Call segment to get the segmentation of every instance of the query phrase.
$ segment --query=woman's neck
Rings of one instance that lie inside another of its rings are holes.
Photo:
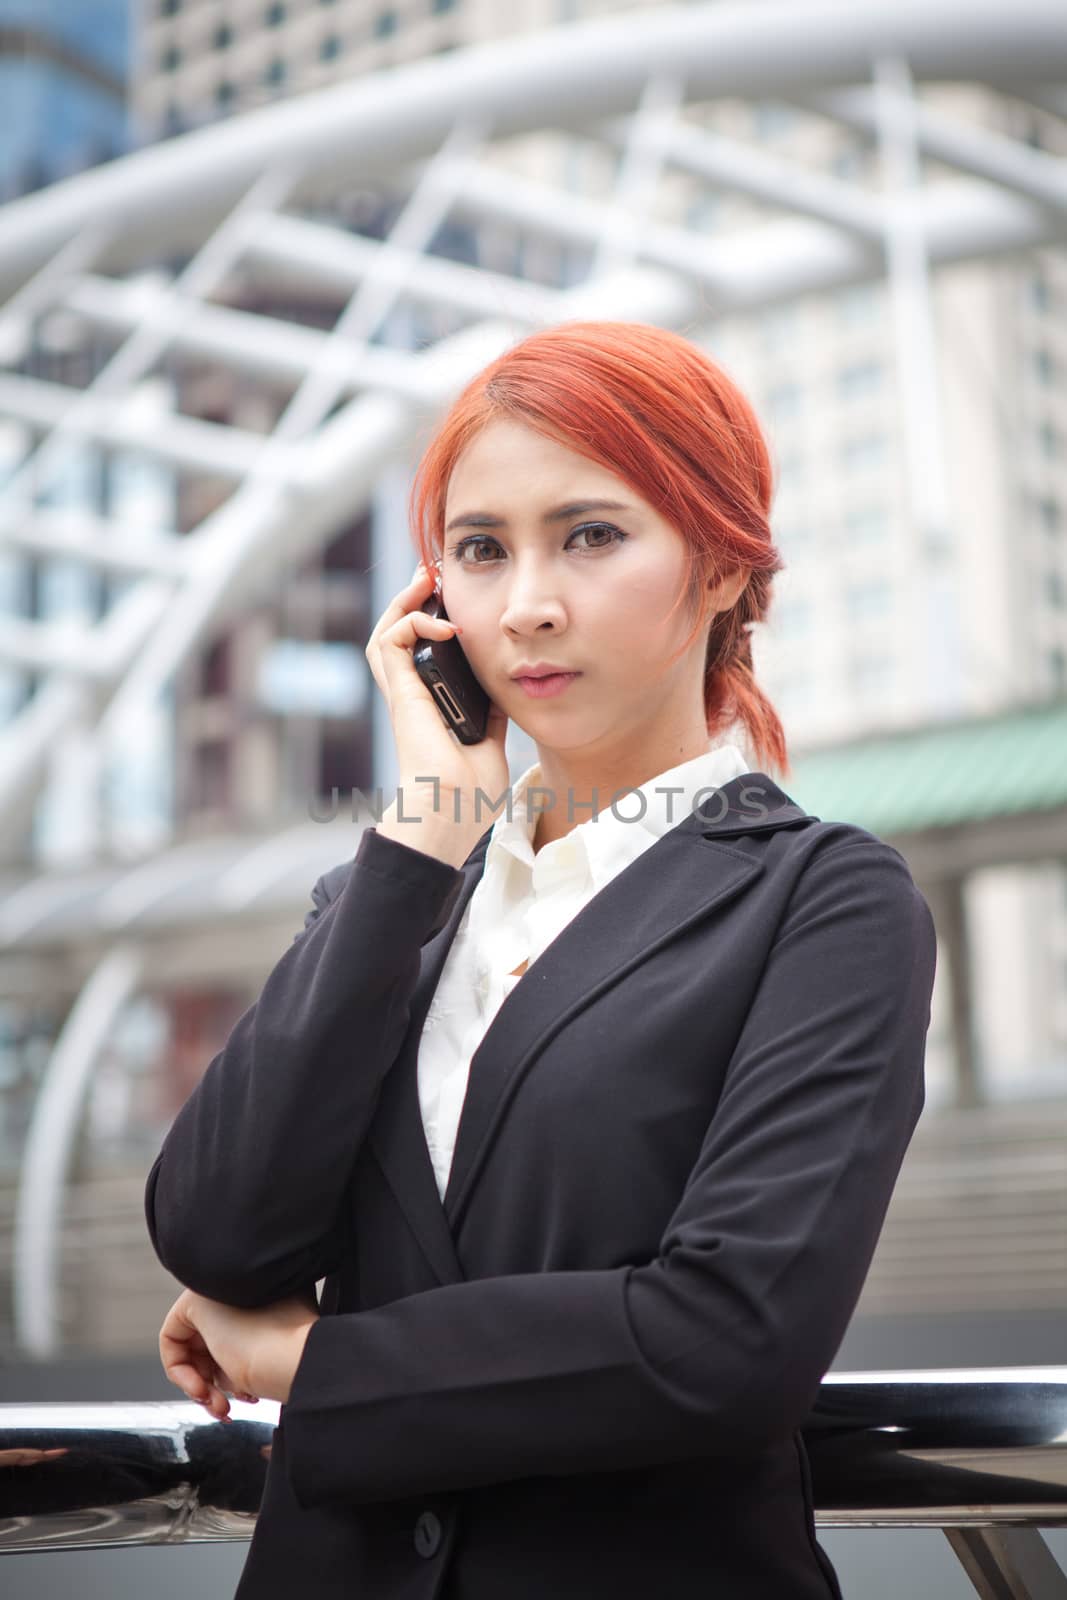
[[[706,753],[712,745],[706,730],[697,743],[695,739],[666,741],[637,755],[631,750],[625,757],[591,766],[561,759],[559,753],[544,751],[539,756],[540,777],[534,787],[544,792],[535,796],[535,803],[545,807],[538,816],[531,841],[535,854],[547,844],[564,837],[577,826],[610,807],[615,796],[639,788],[660,774]]]

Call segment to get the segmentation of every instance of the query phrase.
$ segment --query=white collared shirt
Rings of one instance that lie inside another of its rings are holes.
[[[448,954],[420,1037],[417,1070],[422,1121],[440,1196],[444,1197],[472,1057],[499,1008],[521,978],[514,969],[533,962],[602,887],[710,797],[699,792],[715,788],[752,769],[739,747],[724,744],[660,774],[614,800],[611,795],[596,796],[601,810],[534,853],[538,801],[530,802],[526,790],[541,784],[541,766],[535,762],[511,785],[511,807],[494,822],[486,851],[484,872],[471,896]]]

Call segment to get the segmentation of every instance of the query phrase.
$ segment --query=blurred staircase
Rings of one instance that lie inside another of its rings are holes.
[[[855,1318],[905,1315],[919,1318],[946,1313],[1062,1311],[1067,1321],[1067,1098],[1051,1102],[1006,1103],[965,1111],[936,1110],[923,1115],[911,1142]],[[136,1169],[101,1172],[68,1188],[62,1241],[60,1311],[64,1352],[134,1355],[154,1351],[161,1318],[182,1287],[156,1261],[146,1232],[142,1196],[150,1159]],[[11,1178],[0,1184],[0,1359],[15,1359],[12,1284],[15,1185]]]
[[[961,1111],[938,1110],[920,1118],[903,1166],[856,1315],[1045,1310],[1067,1310],[1067,1099],[1048,1102],[1013,1102]]]

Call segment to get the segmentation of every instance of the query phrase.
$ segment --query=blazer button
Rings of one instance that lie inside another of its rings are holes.
[[[420,1555],[427,1558],[432,1557],[438,1550],[442,1537],[442,1526],[438,1517],[431,1511],[425,1511],[419,1515],[415,1525],[414,1536],[415,1548]]]

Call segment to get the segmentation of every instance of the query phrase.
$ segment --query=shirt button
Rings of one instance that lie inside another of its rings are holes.
[[[415,1548],[420,1555],[426,1558],[432,1557],[437,1551],[440,1545],[442,1536],[442,1527],[439,1518],[431,1511],[424,1511],[418,1518],[415,1525],[414,1536]]]

